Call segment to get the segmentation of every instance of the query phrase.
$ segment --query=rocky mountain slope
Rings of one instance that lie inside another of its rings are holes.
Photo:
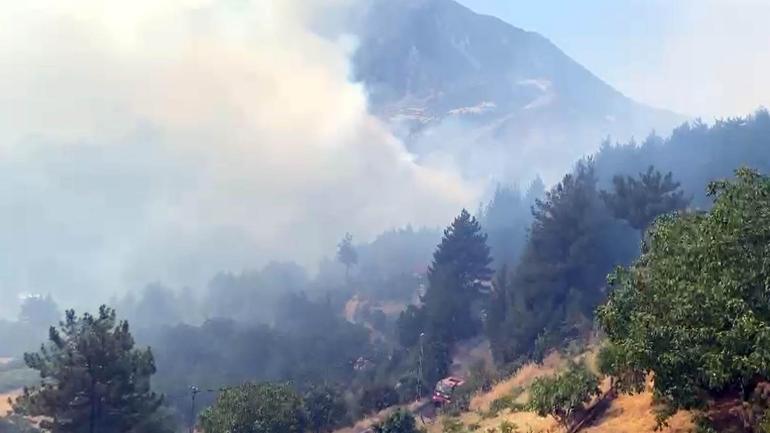
[[[579,157],[597,148],[607,135],[623,141],[633,136],[643,138],[654,129],[664,133],[685,119],[680,115],[649,107],[629,99],[569,57],[542,35],[517,28],[494,17],[477,14],[452,0],[374,0],[356,22],[361,44],[354,58],[355,78],[363,82],[370,96],[371,110],[389,124],[419,158],[434,164],[452,164],[471,177],[490,175],[505,179],[528,178],[540,171],[548,180],[561,174]]]

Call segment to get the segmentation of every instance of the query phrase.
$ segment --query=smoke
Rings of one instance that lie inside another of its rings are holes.
[[[477,189],[452,173],[418,165],[399,142],[366,109],[366,97],[360,85],[349,82],[349,57],[355,44],[345,36],[322,37],[310,30],[344,3],[340,0],[231,0],[122,1],[118,0],[34,1],[7,3],[0,19],[0,269],[0,294],[6,300],[18,293],[50,293],[65,305],[99,302],[118,291],[159,280],[172,284],[200,284],[220,269],[237,270],[259,266],[274,258],[312,265],[323,255],[333,253],[336,241],[348,230],[363,240],[383,230],[407,224],[443,225],[464,205],[475,204]],[[14,305],[0,302],[0,315],[12,313]]]

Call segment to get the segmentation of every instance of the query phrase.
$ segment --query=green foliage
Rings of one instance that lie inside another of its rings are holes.
[[[465,427],[463,423],[458,419],[453,417],[445,418],[442,424],[442,433],[465,433]]]
[[[329,432],[345,423],[347,411],[344,398],[341,392],[337,389],[327,385],[322,386],[312,386],[303,396],[304,405],[307,413],[308,426],[313,432],[318,433]]]
[[[408,347],[419,343],[421,333],[425,334],[423,339],[424,359],[423,377],[427,383],[434,383],[446,375],[450,362],[450,350],[453,342],[475,335],[480,327],[480,315],[474,308],[486,293],[492,270],[488,267],[492,261],[486,239],[478,221],[464,209],[445,230],[443,238],[434,253],[433,260],[428,272],[428,289],[423,298],[423,307],[408,308],[399,318],[397,325],[400,342]]]
[[[419,431],[416,425],[416,420],[412,414],[403,410],[398,410],[386,418],[386,420],[379,424],[376,424],[373,429],[375,433],[418,433]]]
[[[264,384],[245,384],[223,391],[217,399],[215,405],[205,410],[200,417],[200,425],[206,433],[303,433],[306,426],[306,418],[301,399],[288,385],[263,383]]]
[[[544,200],[538,201],[534,209],[534,218],[527,245],[520,262],[512,274],[507,275],[505,270],[498,274],[488,308],[489,312],[486,329],[497,363],[509,363],[529,354],[539,359],[551,348],[560,346],[564,340],[579,338],[592,330],[594,308],[604,300],[603,288],[607,272],[632,254],[619,239],[628,239],[629,228],[624,228],[610,216],[597,192],[594,170],[590,162],[583,162],[576,167],[575,172],[565,176],[562,181],[547,193]]]
[[[507,394],[492,401],[490,405],[489,414],[490,418],[496,416],[502,411],[507,410],[513,412],[517,412],[525,409],[525,405],[517,403],[516,400],[524,391],[524,389],[520,387],[516,387]]]
[[[489,282],[492,275],[489,265],[492,261],[486,241],[487,236],[482,231],[478,221],[464,209],[460,214],[444,232],[444,237],[434,253],[433,262],[428,272],[428,288],[423,300],[426,313],[426,334],[429,340],[440,340],[448,344],[473,335],[479,329],[479,319],[473,316],[472,307],[487,290],[485,284]]]
[[[316,301],[300,295],[291,295],[275,309],[276,322],[273,327],[248,325],[225,319],[212,319],[199,326],[179,325],[156,332],[151,339],[146,340],[154,349],[160,371],[155,382],[158,388],[172,394],[171,401],[180,413],[189,412],[189,396],[177,397],[191,384],[211,388],[251,381],[291,381],[301,386],[324,381],[350,386],[357,375],[353,365],[356,360],[373,352],[368,330],[361,325],[351,324],[337,314],[336,310],[325,301]],[[199,408],[213,402],[213,396],[201,395]]]
[[[377,412],[397,404],[399,400],[398,394],[393,387],[386,385],[375,385],[375,386],[364,389],[360,399],[360,408],[366,413]]]
[[[156,372],[152,352],[134,348],[134,341],[126,321],[117,322],[114,310],[102,305],[96,317],[87,313],[78,319],[72,309],[66,312],[65,319],[59,329],[51,327],[49,344],[42,346],[39,353],[25,353],[25,362],[31,368],[38,371],[42,380],[39,386],[28,388],[14,405],[15,412],[22,415],[47,417],[40,426],[58,433],[81,432],[125,432],[134,429],[146,419],[154,414],[161,404],[161,398],[150,391],[150,377]]]
[[[597,356],[597,361],[599,372],[607,376],[611,377],[613,388],[619,392],[632,393],[637,393],[642,392],[645,388],[646,375],[644,371],[635,370],[632,366],[626,352],[619,347],[611,343],[609,343],[602,347]]]
[[[499,428],[501,433],[514,433],[518,432],[518,425],[509,421],[505,420],[500,423],[500,424]]]
[[[530,409],[542,416],[552,415],[563,427],[568,428],[574,421],[574,417],[592,398],[600,393],[598,378],[583,364],[572,363],[566,371],[553,377],[542,377],[535,380],[530,389]]]
[[[612,192],[602,191],[601,196],[607,206],[617,218],[625,220],[635,229],[644,231],[658,216],[686,208],[691,200],[684,197],[684,192],[680,190],[680,183],[673,181],[673,176],[670,171],[664,176],[650,165],[645,173],[640,173],[638,179],[628,176],[614,176]]]
[[[710,184],[709,191],[715,204],[709,212],[659,219],[650,231],[640,259],[630,268],[617,270],[612,277],[613,289],[609,302],[599,310],[600,321],[612,343],[622,350],[630,368],[655,374],[654,390],[671,409],[703,407],[713,395],[731,393],[746,398],[760,381],[770,377],[770,305],[767,289],[770,279],[770,180],[748,169],[740,169],[734,181],[718,181]]]

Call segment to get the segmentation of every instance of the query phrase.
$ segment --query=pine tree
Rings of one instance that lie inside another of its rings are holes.
[[[439,338],[448,344],[473,335],[479,330],[480,321],[478,317],[474,317],[473,310],[482,296],[488,293],[490,280],[493,273],[489,266],[491,262],[490,250],[486,243],[487,237],[477,220],[464,209],[444,232],[444,235],[434,254],[432,263],[428,271],[428,288],[423,300],[426,311],[427,333],[433,338]]]
[[[639,180],[629,176],[614,176],[612,192],[602,191],[601,195],[603,200],[616,217],[625,220],[635,229],[643,232],[660,215],[686,208],[692,200],[684,196],[684,192],[680,190],[680,183],[673,181],[673,176],[670,171],[664,176],[650,165],[645,173],[639,173]]]
[[[353,243],[353,238],[350,233],[346,233],[345,235],[338,245],[337,256],[338,261],[345,266],[345,273],[346,281],[349,281],[351,267],[356,265],[358,262],[358,255]]]
[[[14,411],[22,415],[45,417],[40,426],[54,433],[112,433],[127,432],[142,424],[155,413],[161,404],[162,398],[150,390],[150,377],[156,372],[151,350],[136,349],[126,321],[116,321],[115,311],[105,306],[101,306],[97,317],[87,313],[78,319],[73,310],[68,310],[58,330],[51,326],[49,344],[43,345],[38,353],[27,353],[24,357],[26,364],[31,368],[39,371],[42,379],[39,386],[26,389],[23,395],[15,402]]]
[[[528,354],[536,357],[565,338],[576,337],[591,329],[593,309],[602,301],[605,278],[614,265],[623,261],[625,252],[618,249],[617,226],[599,197],[593,168],[590,163],[582,162],[556,186],[547,193],[544,200],[538,200],[533,211],[534,219],[525,251],[512,276],[501,280],[496,290],[505,302],[504,319],[500,321],[499,312],[495,311],[487,330],[498,361],[511,361]]]

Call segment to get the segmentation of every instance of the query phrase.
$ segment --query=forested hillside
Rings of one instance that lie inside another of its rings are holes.
[[[525,192],[503,185],[476,216],[463,209],[439,237],[435,231],[406,229],[386,233],[368,245],[343,236],[335,260],[326,260],[312,278],[296,264],[273,264],[259,271],[214,276],[203,295],[150,284],[138,298],[116,299],[117,312],[105,307],[94,316],[69,311],[42,350],[23,356],[28,368],[39,371],[44,380],[27,391],[13,406],[17,414],[48,417],[40,426],[58,431],[85,431],[92,422],[99,431],[170,431],[194,424],[209,431],[234,431],[243,422],[271,426],[252,432],[329,431],[384,409],[430,395],[436,382],[451,372],[455,348],[472,339],[488,339],[495,364],[467,365],[465,383],[441,413],[450,417],[468,410],[471,398],[531,362],[541,362],[552,350],[575,355],[591,347],[602,347],[594,367],[566,364],[561,375],[532,382],[520,391],[529,398],[497,403],[554,417],[567,430],[578,424],[597,395],[638,391],[651,376],[659,422],[685,409],[704,430],[759,432],[768,421],[765,391],[770,374],[764,349],[770,323],[766,306],[770,180],[760,174],[770,172],[770,115],[760,110],[753,116],[713,124],[682,125],[670,138],[605,147],[593,157],[581,160],[559,183],[545,190],[537,180]],[[50,298],[28,298],[18,322],[2,322],[4,356],[18,356],[43,341],[45,327],[62,316],[56,303]],[[351,316],[344,310],[351,296],[368,302]],[[405,427],[380,426],[381,431],[409,432],[409,414],[401,414]],[[22,428],[23,418],[5,420],[2,428]],[[612,377],[611,384],[598,387],[600,376]],[[112,407],[112,400],[132,402]]]

